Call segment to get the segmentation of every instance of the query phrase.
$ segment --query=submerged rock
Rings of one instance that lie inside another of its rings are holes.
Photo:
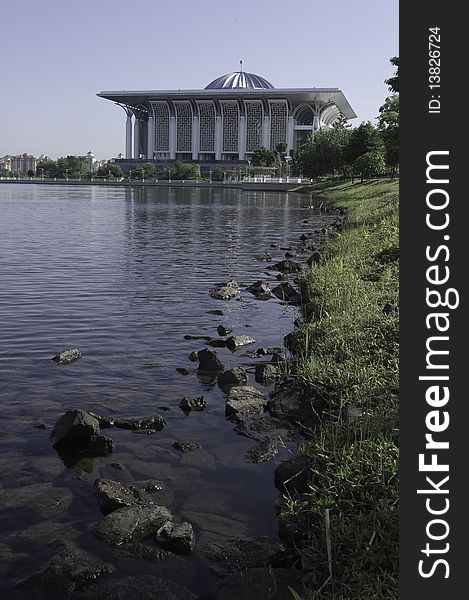
[[[256,463],[266,462],[270,460],[278,453],[279,449],[278,439],[275,437],[270,437],[266,436],[260,440],[254,445],[249,448],[246,453],[246,460],[252,463]]]
[[[271,290],[269,284],[261,280],[258,280],[253,284],[247,287],[246,289],[255,296],[265,298],[270,297],[270,292]]]
[[[228,335],[232,332],[232,328],[228,327],[226,327],[220,324],[217,328],[217,333],[221,336],[226,336]]]
[[[137,505],[125,506],[112,512],[107,515],[93,527],[93,532],[97,538],[102,540],[111,546],[115,546],[125,543],[135,541],[140,541],[151,535],[156,535],[157,531],[167,522],[173,520],[173,516],[167,508],[159,505]]]
[[[133,430],[152,430],[161,431],[166,425],[165,419],[159,415],[151,415],[153,416],[126,418],[112,418],[110,421],[112,426],[122,429]]]
[[[241,367],[237,367],[230,370],[228,370],[219,375],[217,379],[218,384],[221,389],[227,389],[231,386],[241,385],[245,385],[247,382],[247,373],[245,369]]]
[[[191,593],[185,588],[170,580],[163,579],[150,575],[138,575],[134,576],[122,577],[101,583],[101,582],[90,585],[80,593],[72,595],[69,600],[196,600],[196,596]]]
[[[90,582],[95,581],[99,576],[112,573],[116,570],[113,565],[99,561],[70,542],[55,540],[48,543],[53,555],[38,571],[16,585],[21,588],[42,590],[47,593],[62,594],[68,594]]]
[[[226,345],[229,349],[233,351],[241,347],[255,343],[256,340],[248,336],[244,335],[238,336],[233,336],[227,339]]]
[[[201,445],[195,442],[183,442],[177,441],[172,444],[172,447],[179,451],[184,453],[188,452],[192,452],[201,449]]]
[[[69,364],[81,358],[82,354],[80,350],[75,348],[71,348],[61,352],[52,358],[53,361],[59,364]]]
[[[163,549],[176,553],[174,554],[190,555],[195,545],[195,537],[192,525],[187,522],[178,523],[168,522],[157,531],[156,538],[157,542]]]
[[[250,415],[264,412],[267,403],[267,399],[262,393],[252,386],[237,386],[230,389],[226,405],[226,416],[235,418],[235,420],[240,420]]]
[[[186,412],[195,411],[201,411],[206,407],[206,402],[203,395],[195,398],[184,397],[179,405],[182,410]]]
[[[209,292],[214,299],[229,300],[235,297],[239,294],[239,289],[238,285],[234,280],[230,280],[230,281],[219,284]]]

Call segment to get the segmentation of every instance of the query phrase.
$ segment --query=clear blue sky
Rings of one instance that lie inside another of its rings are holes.
[[[142,0],[131,2],[120,0],[25,0],[1,3],[0,54],[3,63],[0,81],[0,156],[26,152],[37,156],[43,153],[53,158],[70,154],[82,155],[91,150],[98,159],[110,158],[124,151],[124,112],[109,101],[96,97],[100,90],[141,89],[201,89],[218,76],[239,69],[239,59],[244,59],[244,69],[265,77],[276,87],[337,87],[342,90],[358,115],[353,124],[375,119],[388,91],[383,80],[394,73],[388,59],[398,54],[398,0],[206,0],[196,1]]]

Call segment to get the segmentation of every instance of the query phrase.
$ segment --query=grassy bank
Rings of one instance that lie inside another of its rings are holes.
[[[305,299],[304,316],[297,330],[299,367],[298,378],[326,399],[328,408],[322,427],[304,443],[300,451],[312,458],[313,474],[308,493],[299,498],[288,500],[287,517],[295,520],[306,541],[300,551],[303,562],[306,590],[301,597],[343,600],[391,600],[398,597],[398,480],[397,476],[398,444],[398,182],[389,180],[364,184],[323,184],[309,187],[308,192],[326,197],[331,206],[344,207],[347,216],[346,225],[340,235],[331,239],[321,263],[313,266],[302,282]],[[328,517],[331,526],[324,526]]]

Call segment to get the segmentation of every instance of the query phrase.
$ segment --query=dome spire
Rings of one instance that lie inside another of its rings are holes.
[[[241,58],[240,63],[240,72],[243,73],[243,62],[244,62]]]

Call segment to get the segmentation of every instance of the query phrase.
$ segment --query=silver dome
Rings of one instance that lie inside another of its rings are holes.
[[[216,79],[207,85],[205,89],[244,89],[248,88],[253,89],[273,89],[273,85],[263,78],[255,74],[241,71],[234,72],[222,76]]]

